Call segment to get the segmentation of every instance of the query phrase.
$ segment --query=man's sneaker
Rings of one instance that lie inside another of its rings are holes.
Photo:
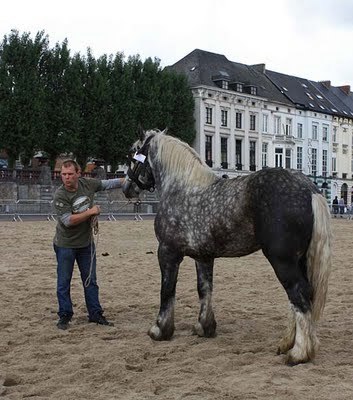
[[[59,320],[57,324],[58,329],[66,330],[69,326],[69,323],[71,319],[71,317],[67,315],[63,315]]]
[[[99,325],[114,326],[114,324],[113,323],[108,321],[102,314],[98,313],[93,316],[89,318],[89,322],[93,322],[99,324]]]

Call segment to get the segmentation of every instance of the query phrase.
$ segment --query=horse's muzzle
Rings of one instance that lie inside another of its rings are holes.
[[[129,199],[134,198],[138,198],[140,193],[140,191],[138,187],[131,179],[127,178],[122,188],[123,193],[125,196],[125,197]]]

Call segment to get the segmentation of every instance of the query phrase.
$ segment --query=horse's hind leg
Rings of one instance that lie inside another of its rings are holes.
[[[173,336],[174,330],[174,305],[176,288],[179,266],[183,258],[183,256],[174,250],[160,243],[158,250],[158,257],[160,266],[161,274],[160,308],[160,310],[155,324],[150,329],[148,333],[153,340],[168,340]]]
[[[277,354],[285,354],[294,346],[296,333],[296,324],[295,311],[292,305],[290,304],[288,315],[288,325],[286,333],[284,337],[280,341],[278,349]]]
[[[200,336],[210,337],[214,337],[216,333],[216,323],[213,312],[212,307],[213,274],[213,269],[214,259],[209,262],[204,262],[196,261],[197,279],[197,285],[200,303],[200,311],[198,321],[194,327],[194,333]]]
[[[312,318],[311,311],[311,303],[312,289],[307,279],[299,266],[299,262],[293,257],[293,261],[290,262],[286,259],[270,256],[268,258],[273,266],[277,276],[287,293],[292,311],[289,322],[288,331],[280,343],[279,348],[279,353],[287,353],[287,364],[294,365],[300,363],[304,363],[313,359],[318,345],[315,330],[315,325]]]

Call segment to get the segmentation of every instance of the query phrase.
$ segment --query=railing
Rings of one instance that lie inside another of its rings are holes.
[[[0,220],[22,221],[25,219],[45,219],[49,221],[56,221],[56,216],[52,200],[15,200],[0,199]],[[101,210],[100,216],[110,221],[115,221],[118,217],[125,216],[137,220],[142,220],[144,216],[153,216],[156,214],[159,201],[152,200],[135,203],[127,201],[101,201],[97,200],[96,204],[100,206]]]
[[[40,178],[41,172],[40,170],[20,169],[0,169],[0,182],[14,182],[22,184],[40,184]],[[52,183],[61,182],[61,176],[60,171],[52,171],[51,174]],[[82,173],[82,176],[87,177],[96,177],[98,173],[93,172],[89,173],[86,172]],[[119,176],[114,173],[106,173],[106,179],[111,179]]]
[[[25,219],[45,219],[49,221],[56,221],[56,215],[53,206],[53,201],[45,200],[16,200],[0,199],[0,220],[6,220],[21,221]],[[143,216],[155,216],[160,201],[154,200],[145,200],[138,203],[130,202],[126,200],[102,201],[97,200],[96,204],[100,206],[101,210],[100,216],[110,221],[114,221],[119,217],[125,217],[137,220],[143,220]],[[331,214],[333,218],[341,218],[353,220],[353,206],[339,206],[334,207],[330,205]]]

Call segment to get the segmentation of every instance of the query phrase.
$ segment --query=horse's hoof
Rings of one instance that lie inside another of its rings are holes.
[[[157,341],[162,340],[162,332],[160,328],[156,325],[153,325],[148,332],[148,334],[150,337],[152,339]]]
[[[277,349],[277,355],[285,354],[289,353],[287,352],[294,346],[290,346],[287,344],[283,345],[285,344],[280,343]]]
[[[172,326],[167,329],[166,326],[163,330],[156,324],[152,326],[148,332],[148,334],[151,338],[152,339],[156,341],[169,340],[171,339],[174,333],[174,326]]]
[[[193,327],[193,331],[192,331],[194,335],[198,335],[199,337],[203,337],[212,338],[216,337],[216,324],[211,325],[204,327],[202,326],[200,322],[197,322]]]
[[[312,358],[307,354],[300,356],[296,355],[294,351],[293,353],[293,349],[287,353],[286,360],[286,364],[289,366],[295,366],[299,364],[307,363],[307,362],[311,361]]]
[[[200,337],[204,337],[205,335],[204,330],[202,326],[198,321],[193,327],[192,331],[193,335],[198,335]]]
[[[286,365],[292,367],[303,363],[307,363],[309,360],[310,359],[298,360],[300,359],[295,359],[289,355],[286,358]]]

